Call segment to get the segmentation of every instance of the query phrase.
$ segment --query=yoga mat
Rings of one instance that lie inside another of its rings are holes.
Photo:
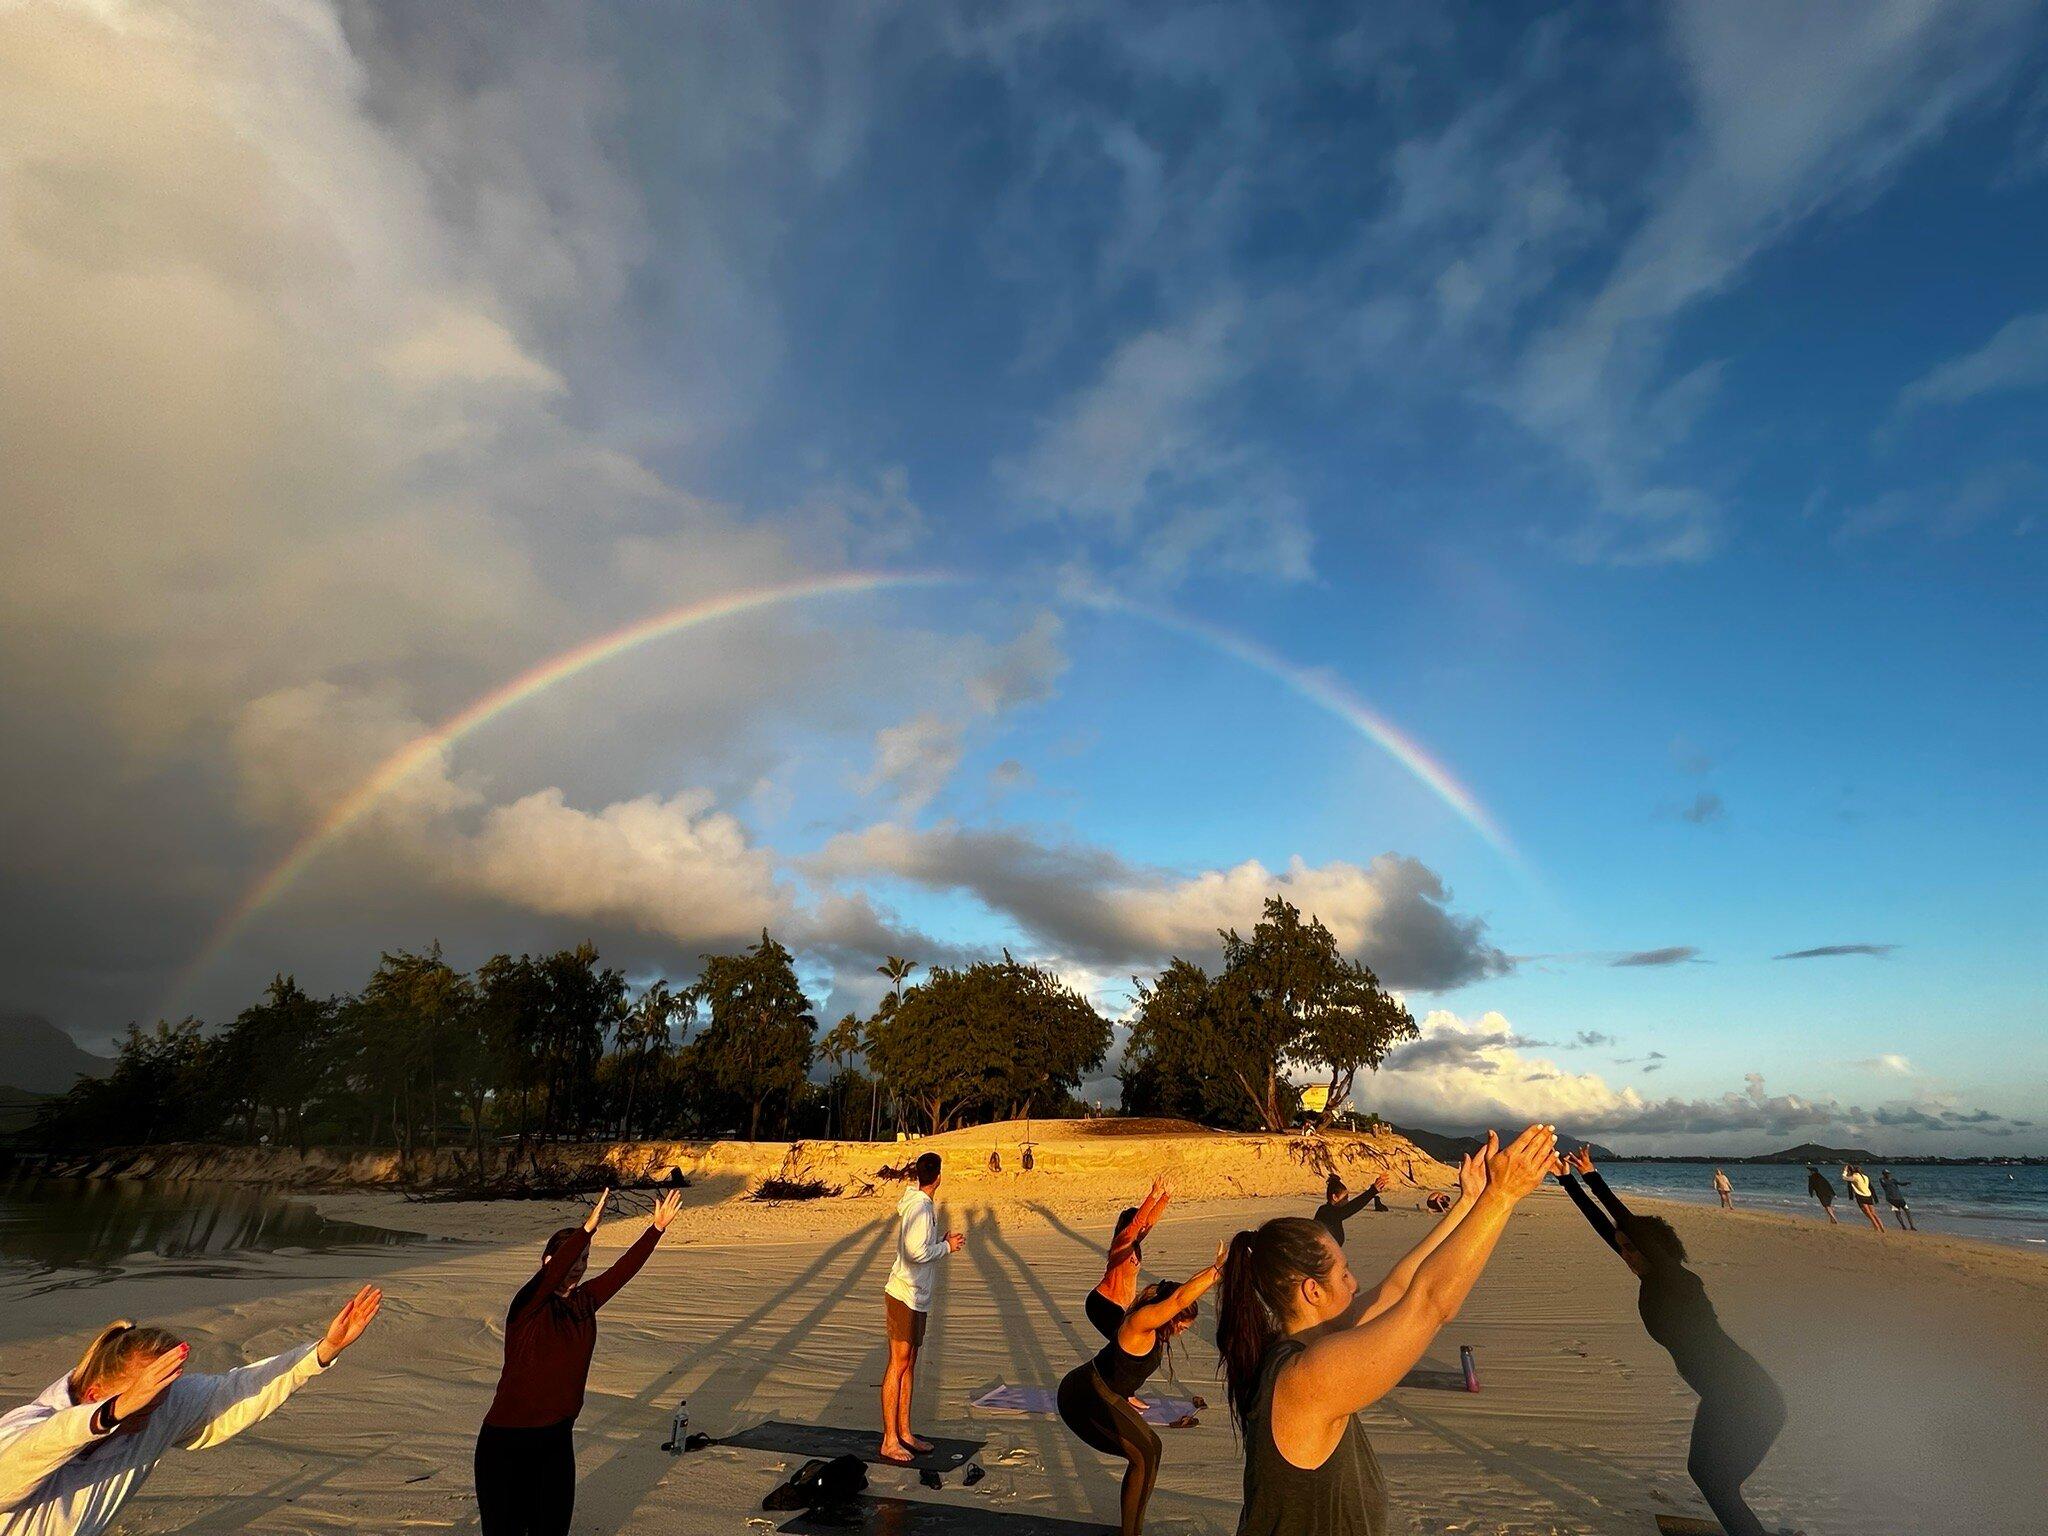
[[[1039,1385],[1021,1386],[1005,1383],[994,1386],[970,1401],[970,1407],[1035,1415],[1056,1416],[1056,1390]],[[1147,1423],[1169,1428],[1175,1421],[1201,1411],[1190,1398],[1157,1398],[1141,1394],[1139,1400],[1145,1404],[1142,1416]]]
[[[1396,1385],[1401,1388],[1456,1391],[1461,1393],[1467,1390],[1461,1370],[1447,1370],[1418,1367],[1409,1371]]]
[[[831,1536],[835,1531],[858,1530],[874,1536],[1007,1536],[1101,1536],[1104,1526],[1017,1512],[998,1511],[981,1504],[968,1505],[865,1496],[855,1502],[856,1519],[853,1523],[807,1511],[778,1528],[789,1536]]]
[[[759,1450],[796,1457],[827,1459],[848,1454],[878,1466],[901,1466],[944,1473],[956,1470],[977,1455],[987,1442],[926,1436],[936,1446],[932,1452],[919,1454],[909,1463],[883,1461],[878,1454],[879,1430],[798,1424],[773,1420],[718,1439],[717,1444],[728,1447]]]

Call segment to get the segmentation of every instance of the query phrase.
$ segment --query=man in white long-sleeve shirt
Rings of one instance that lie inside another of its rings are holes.
[[[885,1302],[889,1355],[881,1390],[883,1433],[878,1457],[904,1465],[933,1446],[910,1432],[910,1412],[916,1363],[929,1313],[937,1261],[961,1248],[965,1236],[957,1231],[940,1234],[933,1196],[941,1175],[941,1158],[935,1153],[920,1154],[913,1167],[914,1187],[906,1191],[898,1206],[899,1226],[895,1256],[886,1287]]]
[[[110,1525],[128,1498],[169,1451],[210,1449],[271,1414],[361,1335],[382,1302],[378,1288],[365,1285],[337,1315],[319,1341],[219,1375],[182,1375],[189,1348],[162,1330],[118,1322],[102,1332],[73,1371],[60,1378],[32,1402],[0,1416],[0,1536],[96,1536]]]

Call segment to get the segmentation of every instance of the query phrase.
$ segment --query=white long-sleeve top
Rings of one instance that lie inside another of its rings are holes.
[[[219,1375],[184,1375],[175,1381],[146,1420],[130,1432],[95,1433],[92,1420],[99,1404],[73,1402],[68,1375],[60,1378],[32,1402],[0,1416],[0,1536],[98,1536],[164,1455],[174,1449],[199,1450],[218,1445],[277,1410],[298,1387],[322,1371],[315,1343]]]
[[[939,1226],[934,1201],[922,1190],[912,1185],[898,1203],[899,1229],[895,1256],[885,1290],[915,1311],[930,1311],[936,1263],[951,1251]]]

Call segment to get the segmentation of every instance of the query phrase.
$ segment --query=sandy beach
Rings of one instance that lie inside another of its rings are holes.
[[[571,1203],[415,1204],[386,1192],[318,1196],[328,1214],[455,1239],[377,1253],[274,1254],[209,1275],[130,1273],[100,1284],[45,1289],[10,1302],[0,1320],[0,1393],[21,1402],[63,1371],[99,1321],[121,1314],[185,1329],[200,1369],[219,1369],[309,1339],[355,1283],[373,1277],[387,1289],[385,1314],[357,1349],[280,1414],[221,1450],[171,1458],[129,1508],[124,1529],[139,1532],[474,1530],[470,1445],[498,1373],[501,1311],[551,1229],[581,1214]],[[1792,1423],[1749,1489],[1765,1520],[1821,1536],[2032,1531],[2048,1493],[2039,1427],[2048,1415],[2048,1265],[2035,1255],[1945,1238],[1874,1233],[1771,1216],[1668,1207],[1729,1330],[1772,1368],[1791,1402]],[[717,1447],[678,1459],[660,1450],[677,1400],[714,1436],[771,1418],[872,1428],[882,1356],[880,1321],[894,1191],[778,1207],[737,1200],[736,1182],[706,1181],[641,1276],[605,1310],[579,1440],[578,1532],[729,1533],[765,1526],[757,1504],[787,1467],[781,1457]],[[1460,1343],[1477,1349],[1482,1392],[1403,1387],[1366,1415],[1399,1511],[1415,1533],[1651,1533],[1656,1512],[1705,1514],[1683,1470],[1692,1398],[1636,1319],[1633,1278],[1599,1246],[1560,1193],[1548,1188],[1525,1205],[1476,1292],[1425,1365],[1454,1370]],[[877,1470],[876,1491],[1100,1524],[1113,1519],[1119,1467],[1080,1446],[1056,1420],[972,1412],[968,1399],[997,1382],[1051,1384],[1096,1346],[1081,1312],[1115,1208],[1140,1194],[1151,1169],[1186,1165],[1191,1186],[1148,1245],[1148,1274],[1179,1277],[1206,1262],[1227,1232],[1312,1205],[1320,1183],[1309,1169],[1262,1160],[1257,1195],[1219,1198],[1206,1163],[1237,1154],[1168,1137],[1126,1138],[1109,1159],[1051,1136],[1035,1169],[941,1187],[941,1207],[970,1237],[941,1280],[918,1398],[920,1428],[987,1441],[978,1487],[923,1491],[912,1474]],[[1180,1536],[1233,1530],[1241,1465],[1226,1413],[1212,1406],[1198,1427],[1164,1432],[1167,1457],[1147,1528]],[[1391,1213],[1354,1217],[1347,1251],[1362,1276],[1375,1275],[1425,1228],[1417,1188],[1402,1189]],[[1207,1317],[1175,1363],[1180,1384],[1221,1404]],[[642,1224],[630,1211],[600,1229],[594,1264],[632,1239]],[[987,1134],[968,1132],[933,1143],[979,1168]]]

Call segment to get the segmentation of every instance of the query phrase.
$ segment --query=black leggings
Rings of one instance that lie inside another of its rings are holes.
[[[1084,1443],[1105,1454],[1125,1459],[1128,1463],[1121,1490],[1121,1536],[1140,1536],[1144,1514],[1158,1476],[1162,1452],[1161,1440],[1128,1401],[1108,1386],[1092,1361],[1075,1368],[1061,1381],[1056,1398],[1060,1418]]]
[[[575,1496],[575,1463],[572,1437],[573,1419],[538,1428],[481,1427],[475,1448],[474,1473],[482,1536],[568,1536]]]
[[[1118,1306],[1098,1289],[1089,1293],[1083,1306],[1087,1320],[1107,1339],[1113,1340],[1125,1315],[1125,1309]]]
[[[1693,1423],[1688,1464],[1689,1474],[1728,1536],[1765,1536],[1765,1529],[1742,1496],[1742,1485],[1766,1457],[1787,1420],[1784,1400],[1776,1385],[1760,1373],[1757,1378],[1716,1388],[1703,1395]]]

